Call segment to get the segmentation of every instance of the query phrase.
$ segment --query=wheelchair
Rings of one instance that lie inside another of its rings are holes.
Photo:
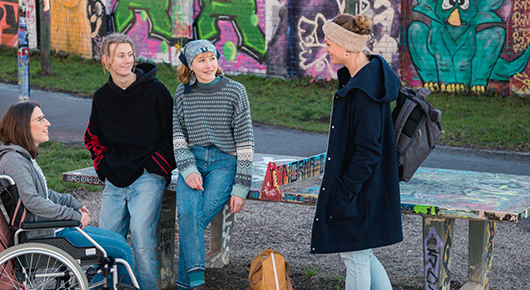
[[[113,289],[118,290],[139,289],[138,283],[130,265],[123,259],[108,257],[104,249],[79,227],[81,222],[75,221],[48,221],[44,222],[22,222],[19,229],[14,232],[9,243],[13,245],[0,253],[0,289],[79,289],[83,290],[94,289]],[[27,232],[45,229],[65,228],[72,227],[83,235],[94,246],[86,247],[76,247],[66,239],[62,237],[25,238]],[[14,180],[6,175],[0,175],[0,191],[1,195],[8,194],[18,200],[18,194]],[[126,268],[132,285],[125,285],[118,281],[118,263]],[[0,221],[9,223],[9,209],[3,206],[9,204],[2,198]],[[100,279],[92,279],[97,276]],[[89,280],[98,280],[97,282]]]

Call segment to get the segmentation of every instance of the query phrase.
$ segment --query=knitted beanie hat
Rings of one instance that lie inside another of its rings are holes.
[[[179,58],[179,60],[189,68],[194,58],[199,54],[205,52],[211,52],[215,54],[217,59],[219,60],[220,54],[214,45],[208,40],[195,40],[187,43],[181,51]]]

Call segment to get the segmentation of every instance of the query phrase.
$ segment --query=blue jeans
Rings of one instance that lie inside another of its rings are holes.
[[[116,258],[120,258],[126,260],[133,269],[133,258],[132,251],[130,247],[122,236],[116,233],[96,227],[87,226],[83,230],[99,244],[103,247],[109,257]],[[89,247],[94,245],[74,228],[66,228],[56,233],[56,237],[64,237],[75,246],[80,247]],[[124,265],[118,264],[118,281],[125,276],[123,280],[124,283],[130,283],[130,279],[128,277],[128,273]]]
[[[392,290],[392,287],[386,271],[378,259],[376,258],[371,249],[340,253],[341,258],[342,257],[347,268],[346,283],[345,290]]]
[[[161,207],[161,202],[166,184],[166,179],[162,176],[145,171],[137,180],[127,187],[123,188],[117,187],[107,180],[102,195],[102,202],[100,212],[99,227],[115,232],[126,238],[129,228],[131,232],[131,241],[134,252],[134,256],[136,275],[140,288],[145,290],[156,289],[157,267],[156,254],[155,250],[156,246],[156,233]]]
[[[195,156],[197,168],[202,176],[204,191],[192,189],[186,184],[184,178],[179,174],[176,191],[179,226],[180,231],[179,240],[179,254],[177,280],[177,286],[184,288],[190,288],[198,285],[190,285],[190,281],[188,273],[195,270],[205,270],[205,257],[204,230],[229,199],[234,181],[236,171],[237,157],[223,152],[215,146],[204,147],[198,146],[192,146],[190,149]]]

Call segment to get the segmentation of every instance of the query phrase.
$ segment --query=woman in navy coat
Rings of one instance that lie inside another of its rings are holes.
[[[329,136],[327,157],[323,179],[319,194],[312,232],[311,245],[311,253],[340,253],[347,267],[346,289],[392,289],[388,276],[383,266],[373,254],[372,249],[397,243],[403,240],[401,218],[399,184],[394,132],[390,103],[396,100],[400,84],[398,78],[384,59],[376,55],[367,56],[363,50],[370,34],[372,24],[368,16],[343,14],[324,24],[323,29],[325,34],[326,48],[332,63],[345,65],[338,72],[339,89],[333,99],[333,108]]]

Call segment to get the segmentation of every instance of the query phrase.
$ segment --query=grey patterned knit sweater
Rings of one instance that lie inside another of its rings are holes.
[[[245,87],[241,84],[226,77],[222,77],[220,81],[213,85],[209,86],[194,85],[189,94],[183,95],[184,85],[179,85],[175,93],[173,112],[173,143],[177,167],[185,180],[188,175],[194,172],[198,172],[195,161],[195,157],[189,149],[191,145],[206,147],[213,145],[226,153],[237,156],[237,166],[233,189],[231,194],[245,199],[250,189],[252,173],[252,158],[254,151],[254,141],[253,130],[248,99]]]

